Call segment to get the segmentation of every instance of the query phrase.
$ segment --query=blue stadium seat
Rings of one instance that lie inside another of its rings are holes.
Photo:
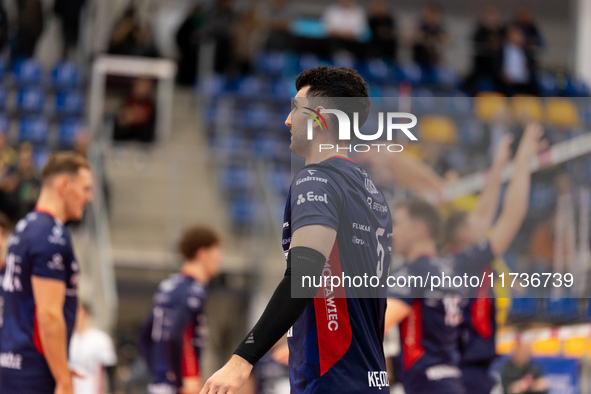
[[[460,78],[457,72],[453,68],[441,66],[436,68],[434,76],[436,84],[445,86],[452,87],[458,86],[460,82]]]
[[[545,302],[544,309],[544,313],[546,317],[553,321],[563,321],[574,320],[579,317],[578,302],[579,298],[549,298],[544,300]]]
[[[81,115],[84,109],[85,100],[82,92],[78,91],[62,91],[55,94],[54,111],[55,115],[60,117],[70,115]]]
[[[517,320],[531,318],[535,317],[537,315],[538,307],[538,298],[513,298],[512,301],[511,309],[509,313],[509,318],[513,320]]]
[[[198,84],[198,88],[201,93],[202,94],[207,97],[216,97],[223,93],[226,83],[226,77],[221,74],[215,74],[202,81]]]
[[[51,72],[51,83],[53,87],[57,89],[74,88],[78,87],[80,83],[81,79],[80,71],[75,63],[69,62],[60,62],[55,66]]]
[[[6,72],[8,68],[8,63],[5,57],[0,56],[0,79],[4,77]]]
[[[0,109],[2,109],[2,110],[6,108],[6,102],[8,93],[7,92],[6,88],[2,85],[0,85]]]
[[[259,96],[264,91],[263,82],[260,77],[254,76],[245,76],[247,77],[242,77],[237,81],[236,95],[240,97],[249,98],[253,98]]]
[[[403,64],[399,69],[399,75],[400,73],[399,79],[403,80],[408,81],[412,84],[416,85],[421,83],[423,78],[423,72],[420,66],[414,63]]]
[[[258,58],[256,63],[258,70],[262,73],[266,75],[273,76],[277,76],[281,74],[284,70],[287,64],[288,59],[288,55],[286,52],[278,51],[269,51],[261,54]]]
[[[256,127],[263,127],[269,125],[271,118],[268,104],[256,103],[246,107],[243,113],[244,125],[249,128]]]
[[[51,152],[49,149],[45,148],[36,148],[33,152],[33,159],[34,165],[37,170],[37,171],[41,172],[48,159]]]
[[[368,81],[377,83],[392,82],[396,79],[396,75],[393,66],[389,64],[383,59],[369,59],[365,61],[361,67],[362,72]]]
[[[253,223],[258,215],[257,216],[258,208],[256,202],[252,199],[244,197],[238,197],[240,198],[235,198],[230,201],[230,207],[231,219],[234,225],[239,226],[246,226]]]
[[[41,116],[26,116],[20,119],[19,128],[19,141],[27,141],[32,142],[36,144],[46,144],[49,132],[49,127],[47,119]]]
[[[5,114],[4,113],[0,113],[0,133],[6,134],[7,133],[10,131],[10,121],[9,117]]]
[[[257,157],[269,159],[269,158],[273,158],[278,154],[279,148],[279,141],[275,138],[269,135],[262,135],[254,139],[252,146],[253,152]]]
[[[222,168],[221,175],[221,179],[222,187],[227,191],[232,192],[249,190],[255,183],[255,175],[250,168],[239,165],[229,165]]]
[[[58,125],[58,143],[60,147],[65,148],[72,148],[76,135],[78,131],[85,127],[85,123],[83,119],[66,119],[61,121]]]
[[[44,109],[45,103],[45,92],[41,89],[37,87],[29,87],[20,89],[17,93],[17,103],[16,107],[19,112],[34,113],[42,113]]]
[[[558,95],[558,90],[557,86],[556,79],[551,73],[546,72],[542,72],[538,77],[538,85],[540,89],[540,93],[544,96],[548,96],[550,97]]]
[[[35,59],[31,58],[23,58],[15,61],[13,68],[14,81],[19,85],[39,85],[41,82],[42,74],[42,70],[40,65]]]

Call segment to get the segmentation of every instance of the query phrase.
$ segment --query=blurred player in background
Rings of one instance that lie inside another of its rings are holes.
[[[502,212],[488,239],[455,255],[448,255],[443,258],[438,257],[436,244],[440,229],[440,217],[435,207],[419,200],[410,201],[397,208],[394,215],[393,237],[395,249],[407,262],[392,275],[401,277],[420,276],[425,278],[427,273],[439,277],[443,271],[448,275],[478,275],[496,258],[507,250],[521,226],[527,212],[530,187],[530,176],[529,163],[539,150],[542,131],[539,125],[529,124],[522,138],[514,162],[514,173],[506,193]],[[399,322],[402,350],[402,380],[407,393],[466,393],[457,361],[459,328],[462,318],[461,301],[462,289],[438,288],[440,298],[431,298],[427,288],[410,287],[390,287],[386,320],[386,329]]]
[[[154,305],[151,313],[141,332],[140,341],[140,350],[145,361],[153,382],[148,387],[148,394],[197,394],[201,388],[199,359],[205,327],[204,305],[206,300],[206,287],[212,277],[217,275],[221,261],[221,240],[215,232],[205,227],[192,227],[184,232],[179,243],[179,248],[185,260],[179,272],[160,283],[158,291],[154,298]]]
[[[287,270],[260,319],[239,346],[228,363],[208,380],[201,393],[236,393],[246,382],[254,364],[287,332],[291,393],[379,393],[388,383],[383,347],[386,281],[391,249],[391,217],[385,198],[365,171],[356,165],[342,145],[351,141],[339,141],[335,119],[327,116],[326,129],[313,122],[313,139],[306,139],[309,114],[336,107],[331,98],[354,97],[356,106],[350,110],[358,113],[360,124],[365,123],[370,107],[367,85],[357,72],[351,69],[321,66],[304,71],[296,79],[297,90],[292,111],[285,122],[291,129],[291,152],[305,159],[305,166],[294,176],[285,209],[282,242],[287,259]],[[320,289],[322,297],[315,297],[318,288],[301,288],[303,276],[318,278],[321,274],[339,276],[341,272],[350,276],[377,276],[382,286],[372,293],[375,298],[351,298],[350,289],[337,288],[334,295],[328,287]],[[333,145],[331,150],[319,150],[320,144]],[[294,291],[301,291],[300,297],[293,297]]]
[[[106,391],[104,386],[105,378],[105,372],[107,372],[109,385],[107,392],[112,392],[114,388],[114,369],[117,362],[117,358],[111,338],[104,332],[92,326],[92,314],[89,306],[81,302],[77,311],[75,330],[70,343],[70,364],[83,376],[74,378],[74,394],[102,394]]]
[[[490,393],[497,381],[491,374],[490,367],[496,356],[495,336],[496,332],[496,304],[491,284],[488,280],[479,290],[476,298],[464,299],[462,303],[463,315],[463,320],[460,326],[460,345],[461,361],[460,366],[465,387],[469,393]],[[479,197],[475,209],[469,212],[465,211],[452,212],[446,221],[444,239],[444,244],[448,253],[456,254],[465,251],[474,246],[481,240],[486,237],[486,233],[491,227],[497,212],[500,199],[501,181],[501,174],[511,155],[511,146],[513,139],[512,135],[507,135],[498,143],[492,165],[487,174],[487,183]],[[491,270],[498,271],[500,266],[504,265],[502,259],[496,259],[492,267],[487,267],[486,279]]]
[[[68,343],[74,329],[77,306],[77,292],[79,268],[72,249],[69,233],[64,224],[71,220],[81,220],[85,207],[92,199],[92,176],[88,162],[82,157],[69,151],[51,154],[42,172],[42,189],[35,210],[19,221],[10,239],[2,287],[4,295],[4,324],[1,337],[0,372],[0,385],[2,392],[25,394],[73,394],[72,373],[68,365]]]

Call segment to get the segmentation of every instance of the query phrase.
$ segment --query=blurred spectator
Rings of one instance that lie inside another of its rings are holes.
[[[36,169],[33,158],[33,146],[29,143],[23,143],[19,150],[15,171],[18,183],[17,190],[19,201],[19,217],[23,216],[34,209],[36,203],[41,189],[41,179],[40,175]]]
[[[503,392],[509,394],[541,394],[547,392],[547,383],[543,376],[543,373],[540,367],[531,361],[531,352],[530,345],[522,338],[518,338],[516,346],[511,357],[506,363],[502,365],[500,372]]]
[[[152,57],[157,56],[157,52],[153,43],[150,32],[141,25],[134,8],[131,7],[126,10],[121,18],[116,24],[111,35],[109,49],[108,53],[119,55],[141,56]]]
[[[487,78],[496,85],[498,74],[495,64],[502,48],[503,40],[503,28],[498,10],[494,5],[488,5],[485,8],[472,37],[473,47],[473,66],[472,71],[466,82],[466,90],[472,94],[477,94],[477,82],[483,78]]]
[[[16,2],[17,6],[17,30],[14,54],[14,58],[23,57],[29,57],[33,56],[39,38],[43,30],[44,20],[42,5],[40,0],[20,0]]]
[[[233,39],[235,51],[235,63],[236,71],[241,74],[247,74],[252,72],[254,59],[253,58],[257,51],[257,32],[261,26],[257,13],[254,7],[247,7],[239,16],[234,27],[233,34],[234,35]]]
[[[128,141],[153,142],[155,135],[155,121],[156,109],[155,104],[152,98],[153,82],[148,79],[136,79],[132,85],[131,93],[125,101],[117,116],[115,123],[113,139],[116,141]]]
[[[444,46],[448,43],[449,38],[442,24],[440,7],[436,4],[432,3],[425,6],[422,10],[420,19],[414,35],[413,54],[413,61],[423,67],[432,67],[441,63],[442,58],[441,54]]]
[[[535,57],[537,51],[543,47],[544,43],[543,38],[533,19],[533,17],[529,9],[523,6],[522,6],[517,9],[514,23],[521,31],[524,37],[526,50],[531,52],[531,56]]]
[[[217,0],[213,9],[207,16],[207,35],[215,44],[214,67],[215,72],[222,73],[232,71],[235,63],[235,51],[232,32],[232,28],[237,20],[237,16],[234,11],[232,0]]]
[[[7,44],[9,39],[8,34],[9,30],[8,29],[8,18],[4,4],[4,0],[0,0],[0,53],[3,51]]]
[[[368,57],[383,58],[393,61],[397,61],[397,53],[398,45],[396,33],[396,25],[392,13],[385,0],[374,0],[370,3],[368,23],[372,36],[368,49]]]
[[[77,311],[75,328],[70,343],[70,362],[74,369],[82,375],[82,377],[74,377],[73,382],[74,394],[103,394],[104,391],[105,369],[108,373],[108,393],[113,392],[114,388],[114,374],[117,358],[111,338],[105,332],[93,327],[91,322],[92,314],[88,305],[80,304]]]
[[[293,38],[289,30],[289,26],[295,15],[291,6],[287,4],[287,0],[269,0],[261,12],[261,16],[268,31],[268,35],[266,40],[265,49],[270,50],[282,51],[291,49],[293,44]]]
[[[5,133],[0,133],[0,212],[3,212],[8,215],[11,221],[16,221],[18,218],[18,197],[15,192],[18,185],[18,181],[14,173],[14,169],[17,157],[16,152],[8,145]]]
[[[205,16],[200,5],[195,5],[190,11],[186,18],[181,25],[176,34],[176,42],[180,55],[178,65],[177,82],[182,85],[192,85],[195,81],[198,69],[198,60],[200,44],[202,40],[203,29],[206,21]]]
[[[338,0],[338,3],[327,7],[322,17],[325,30],[331,42],[331,53],[342,51],[350,52],[359,57],[363,55],[362,51],[363,49],[358,40],[368,31],[368,26],[367,17],[363,7],[357,4],[356,0]]]
[[[520,28],[514,25],[509,25],[506,31],[506,40],[500,55],[501,60],[496,63],[500,66],[500,79],[502,88],[502,92],[508,96],[512,96],[516,94],[538,95],[538,91],[536,74],[535,63],[529,52],[525,47],[525,40],[522,32]]]
[[[61,28],[63,43],[63,49],[62,58],[67,59],[69,54],[72,49],[76,49],[78,42],[80,26],[80,19],[81,13],[85,0],[55,0],[54,7],[54,12],[61,20]]]

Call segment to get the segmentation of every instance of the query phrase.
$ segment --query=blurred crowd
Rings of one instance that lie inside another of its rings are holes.
[[[179,83],[192,84],[197,71],[200,44],[208,41],[216,43],[214,70],[219,73],[242,74],[251,72],[257,55],[262,51],[292,51],[298,53],[315,53],[325,58],[345,53],[358,58],[379,58],[393,62],[397,62],[399,49],[403,46],[411,50],[413,62],[425,69],[444,65],[446,52],[452,43],[445,24],[444,12],[438,3],[425,4],[411,31],[400,31],[393,8],[384,0],[373,0],[367,3],[354,0],[335,0],[316,21],[302,20],[288,0],[270,0],[257,3],[239,11],[232,0],[217,0],[210,9],[197,5],[190,12],[177,31],[176,40],[179,52]],[[536,80],[539,65],[538,56],[544,45],[544,39],[530,10],[524,7],[517,8],[514,17],[506,21],[502,20],[499,10],[493,5],[487,5],[477,20],[471,38],[473,50],[472,70],[465,79],[464,88],[470,93],[475,93],[480,79],[485,79],[494,86],[494,90],[510,95],[519,94],[538,94]],[[138,38],[148,35],[138,33],[136,47],[128,50],[130,54],[150,48]],[[119,35],[116,27],[112,41]]]

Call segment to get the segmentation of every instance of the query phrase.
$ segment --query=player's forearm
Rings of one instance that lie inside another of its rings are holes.
[[[71,378],[68,364],[67,345],[67,334],[65,320],[63,314],[56,311],[41,311],[37,313],[39,332],[44,355],[54,379],[58,383],[68,382]]]
[[[488,176],[487,183],[480,196],[474,213],[485,225],[487,229],[491,226],[498,209],[501,186],[501,174],[504,167],[495,163],[489,171]]]
[[[514,163],[514,171],[513,176],[507,188],[504,200],[503,209],[501,215],[506,218],[510,218],[510,220],[516,223],[519,228],[526,215],[528,208],[531,178],[529,166],[531,158],[527,157],[517,157]]]
[[[443,179],[438,175],[427,165],[422,161],[409,155],[401,153],[392,155],[389,167],[396,180],[402,185],[410,190],[417,193],[433,191],[437,190],[443,187],[444,183]]]

